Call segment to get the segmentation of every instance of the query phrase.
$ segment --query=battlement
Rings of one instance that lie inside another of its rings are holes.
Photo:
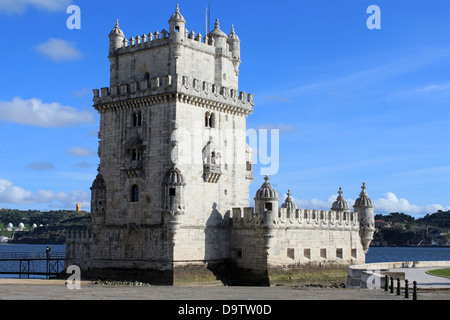
[[[88,242],[92,241],[94,237],[93,233],[91,229],[68,229],[70,230],[66,230],[65,235],[66,233],[66,243],[71,243],[78,242],[76,243],[84,242]]]
[[[239,92],[235,89],[226,87],[198,79],[187,76],[173,75],[168,75],[163,77],[158,77],[147,80],[135,81],[128,83],[93,90],[94,96],[93,100],[95,106],[145,97],[150,97],[170,93],[177,93],[180,100],[186,103],[190,103],[202,105],[211,104],[218,106],[222,106],[225,110],[240,111],[246,114],[250,114],[254,105],[254,95],[243,92]]]
[[[170,36],[169,32],[164,29],[161,32],[157,31],[148,34],[138,35],[129,39],[124,39],[120,48],[117,48],[113,53],[119,55],[126,54],[142,50],[152,49],[158,47],[168,45]],[[201,33],[189,32],[186,28],[181,44],[185,46],[190,47],[193,49],[203,51],[212,54],[216,54],[215,46],[215,42],[214,38],[210,38],[206,35],[204,37]],[[225,49],[222,53],[231,59],[231,53],[228,43]]]
[[[279,208],[277,213],[270,225],[273,228],[287,228],[291,227],[304,228],[322,228],[352,229],[359,229],[358,217],[358,213],[354,212],[327,211],[323,210],[296,209],[292,212],[285,208]],[[256,213],[254,207],[238,207],[232,209],[232,220],[233,226],[242,226],[246,227],[251,226],[259,226],[263,218],[260,214]]]

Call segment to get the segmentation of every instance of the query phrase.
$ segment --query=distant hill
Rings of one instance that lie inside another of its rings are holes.
[[[381,245],[393,245],[397,246],[410,245],[437,245],[446,246],[450,245],[450,211],[439,211],[417,219],[406,214],[397,212],[386,215],[376,214],[375,219],[376,232],[372,244]]]
[[[28,210],[28,211],[8,209],[0,209],[0,235],[10,237],[14,232],[14,240],[10,243],[45,244],[63,244],[65,240],[64,230],[72,228],[83,228],[90,226],[91,220],[88,212],[80,212],[68,210],[63,210],[43,212],[36,210]],[[376,227],[373,244],[382,245],[413,245],[418,244],[427,245],[431,244],[450,245],[450,211],[439,211],[432,214],[428,214],[422,218],[415,219],[415,218],[406,214],[396,212],[385,215],[379,214],[375,215]],[[16,227],[22,222],[25,226],[25,231],[20,232],[6,231],[7,227],[10,222]],[[35,223],[38,227],[32,228]]]
[[[64,230],[72,228],[82,228],[90,225],[90,218],[87,212],[80,212],[68,210],[63,210],[43,212],[36,210],[30,210],[26,211],[9,209],[0,209],[0,234],[9,237],[14,233],[14,240],[9,243],[44,244],[63,244],[65,240]],[[24,231],[6,231],[7,227],[11,222],[16,229],[22,222],[25,226]],[[33,224],[38,227],[32,228]]]

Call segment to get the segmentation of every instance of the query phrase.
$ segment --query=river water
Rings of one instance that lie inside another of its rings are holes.
[[[450,261],[450,247],[370,247],[370,248],[366,256],[366,263],[385,262],[408,261]],[[48,245],[28,245],[2,244],[0,247],[0,256],[2,252],[32,252],[45,253]],[[19,269],[18,262],[0,262],[0,271],[14,271]],[[65,252],[65,245],[51,245],[51,253],[61,252]],[[18,275],[4,275],[0,274],[0,278],[18,278]],[[45,264],[40,265],[33,265],[37,269],[45,270]],[[30,275],[30,278],[46,278],[43,276],[38,276]]]

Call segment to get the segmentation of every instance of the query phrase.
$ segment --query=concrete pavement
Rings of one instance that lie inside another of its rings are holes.
[[[418,288],[423,289],[450,289],[450,279],[448,278],[431,275],[427,273],[430,270],[440,269],[442,268],[430,267],[418,268],[399,268],[394,270],[397,272],[405,272],[405,278],[407,279],[412,287],[413,281],[416,281]]]

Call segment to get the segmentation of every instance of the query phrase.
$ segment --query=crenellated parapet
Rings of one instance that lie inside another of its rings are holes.
[[[94,239],[94,235],[91,229],[90,228],[87,228],[83,229],[69,229],[65,231],[66,239],[66,244],[79,243],[88,243],[93,241]]]
[[[133,53],[138,51],[151,49],[163,46],[169,45],[170,35],[164,28],[161,32],[157,31],[146,34],[136,36],[128,39],[124,38],[120,47],[115,50],[113,54],[119,55]],[[182,45],[212,54],[216,54],[215,46],[215,42],[214,38],[210,38],[199,33],[192,31],[185,30],[185,35],[182,37],[183,41]],[[226,47],[221,53],[232,58],[232,54],[228,43]]]
[[[322,229],[359,230],[358,212],[329,211],[321,210],[296,209],[292,212],[285,208],[278,208],[278,215],[273,215],[271,221],[267,221],[264,225],[264,227],[277,228],[281,229],[286,228],[310,229],[313,228]],[[257,213],[253,207],[238,207],[232,209],[232,223],[233,227],[263,227],[264,213],[262,214]]]
[[[110,107],[116,107],[120,102],[134,103],[138,105],[158,103],[168,95],[176,97],[181,102],[202,106],[206,106],[218,108],[226,112],[239,112],[247,115],[252,113],[254,104],[254,95],[231,88],[212,83],[188,76],[182,75],[169,75],[161,77],[156,77],[148,80],[136,81],[93,90],[94,96],[94,107],[98,110]]]

